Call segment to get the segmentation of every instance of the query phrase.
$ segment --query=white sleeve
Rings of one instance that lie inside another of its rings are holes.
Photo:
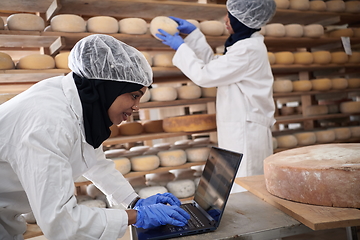
[[[205,35],[201,32],[199,28],[196,28],[193,32],[188,35],[184,40],[185,43],[193,50],[197,57],[206,63],[210,62],[214,57],[214,53],[213,50],[209,44],[207,43]]]

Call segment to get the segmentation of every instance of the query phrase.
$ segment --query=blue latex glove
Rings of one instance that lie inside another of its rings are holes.
[[[161,39],[164,44],[169,46],[173,49],[176,50],[178,49],[180,45],[184,43],[184,40],[180,37],[178,32],[173,35],[172,35],[161,29],[157,30],[162,34],[158,34],[157,32],[156,36],[160,39]]]
[[[180,206],[181,204],[180,200],[172,194],[170,193],[166,193],[162,194],[158,193],[158,194],[151,196],[145,199],[139,199],[135,205],[135,207],[137,207],[155,204],[159,203],[168,204],[176,206]]]
[[[168,18],[170,18],[177,22],[179,26],[178,27],[177,29],[182,33],[189,34],[196,29],[196,27],[195,25],[191,23],[186,20],[180,18],[176,18],[176,17],[171,16]]]
[[[160,203],[146,206],[134,207],[137,211],[137,220],[134,226],[138,228],[143,228],[145,229],[157,227],[163,225],[170,224],[176,226],[184,226],[190,218],[189,214],[178,206],[171,206]]]

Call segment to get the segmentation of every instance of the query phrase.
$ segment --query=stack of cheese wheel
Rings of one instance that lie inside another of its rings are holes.
[[[54,57],[55,61],[55,67],[59,69],[70,69],[68,65],[68,59],[70,52],[71,51],[64,51],[66,52],[62,52],[58,54]]]
[[[340,103],[340,112],[343,113],[360,113],[360,101],[348,101]]]
[[[281,148],[293,148],[297,146],[298,144],[297,138],[292,134],[288,134],[288,135],[277,136],[276,138],[278,147]]]
[[[216,129],[216,115],[214,114],[193,114],[191,115],[178,116],[172,117],[168,117],[163,119],[163,128],[165,132],[194,132],[201,131],[212,130]]]
[[[10,55],[6,53],[0,52],[0,70],[6,70],[15,68],[15,65],[13,61],[11,56]]]
[[[7,19],[7,28],[10,30],[15,30],[34,31],[43,31],[45,27],[45,22],[41,17],[34,14],[26,13],[18,13],[10,15]]]
[[[314,38],[318,38],[324,35],[324,27],[322,25],[318,24],[310,24],[303,27],[304,33],[304,37]]]
[[[280,64],[289,65],[293,64],[295,60],[294,58],[294,54],[292,52],[288,51],[281,51],[283,52],[278,52],[274,53],[275,57],[275,64]]]
[[[146,34],[148,29],[148,28],[147,24],[145,20],[141,18],[124,18],[119,21],[119,31],[120,33],[129,34]]]
[[[284,37],[286,33],[286,30],[284,25],[280,23],[270,23],[272,24],[267,24],[265,27],[265,35],[271,37]]]
[[[152,36],[159,40],[160,40],[156,35],[158,32],[159,34],[158,29],[162,29],[168,33],[172,35],[180,31],[177,29],[178,25],[177,22],[168,17],[164,16],[157,16],[151,20],[149,29]]]
[[[72,14],[60,14],[53,17],[50,22],[51,27],[52,31],[59,32],[74,32],[72,33],[79,32],[86,32],[86,21],[80,16]]]
[[[293,89],[293,91],[298,92],[303,92],[310,91],[312,88],[312,84],[310,80],[300,80],[296,81],[292,81]]]
[[[196,85],[184,85],[176,88],[177,92],[177,98],[180,99],[197,99],[201,97],[202,92],[200,87]]]
[[[145,121],[142,123],[144,131],[148,133],[157,133],[164,132],[163,127],[163,120],[161,119],[159,120],[149,120]]]
[[[302,132],[300,133],[294,133],[295,138],[296,137],[298,145],[302,146],[311,145],[315,144],[316,142],[316,136],[314,132]]]
[[[302,37],[304,33],[303,26],[299,24],[287,24],[289,25],[285,25],[285,36],[288,37],[293,37],[298,38]]]
[[[158,53],[153,56],[152,62],[154,67],[173,67],[172,59],[174,55],[174,53],[170,52],[166,52],[168,53]]]
[[[331,89],[332,87],[332,81],[330,79],[326,78],[323,78],[319,79],[314,79],[310,80],[312,85],[312,90],[317,91],[327,91]]]
[[[180,166],[186,163],[187,159],[186,153],[184,150],[180,149],[177,149],[173,150],[159,151],[157,154],[160,160],[160,166],[165,167],[169,167]]]
[[[151,101],[172,101],[177,99],[177,91],[175,87],[167,86],[161,86],[159,87],[155,87],[150,89]]]
[[[317,11],[322,12],[327,10],[327,8],[326,3],[322,0],[312,0],[311,2],[310,0],[310,5],[309,10],[312,11]]]
[[[217,20],[208,20],[200,22],[200,30],[204,35],[211,36],[220,36],[224,33],[224,29],[225,27],[223,23]]]
[[[346,1],[345,4],[345,12],[354,13],[360,13],[360,1],[352,0],[354,1]]]
[[[329,143],[334,142],[336,138],[334,130],[329,129],[327,130],[323,130],[315,131],[316,139],[317,143]]]
[[[140,122],[136,121],[132,122],[124,122],[122,123],[118,126],[119,130],[119,134],[122,135],[127,136],[138,135],[142,133],[143,131],[143,126]]]
[[[92,17],[87,20],[87,31],[93,33],[104,33],[108,34],[117,33],[119,32],[119,25],[117,19],[114,18],[109,16],[94,16],[96,17]]]
[[[312,52],[313,58],[314,65],[315,64],[329,64],[331,61],[331,57],[332,57],[330,52],[328,51],[314,51],[316,52]]]
[[[348,88],[360,88],[360,78],[351,78],[347,79],[348,83]]]
[[[38,70],[47,69],[51,69],[55,68],[55,62],[54,58],[49,55],[45,54],[30,54],[19,59],[18,64],[17,62],[16,68],[21,69],[29,69]]]
[[[131,169],[134,171],[150,171],[156,169],[160,166],[160,160],[158,156],[156,155],[142,155],[138,156],[134,156],[130,158],[131,164]]]
[[[166,187],[170,193],[171,193],[178,198],[182,199],[183,198],[187,198],[192,196],[195,194],[195,190],[196,190],[194,181],[189,179],[184,179],[182,180],[177,180],[169,182],[166,186]]]
[[[360,208],[360,190],[359,186],[360,174],[360,159],[359,155],[360,149],[360,144],[324,144],[320,145],[308,146],[289,150],[274,154],[268,157],[264,161],[264,175],[266,188],[272,194],[278,197],[285,199],[302,203],[332,207],[343,207]]]
[[[331,63],[338,64],[344,64],[348,62],[348,55],[343,51],[338,51],[334,52],[331,52]]]
[[[131,170],[131,162],[129,158],[125,157],[122,157],[118,158],[114,158],[113,160],[115,164],[115,169],[116,169],[124,175],[130,172]]]
[[[289,8],[292,9],[296,10],[305,11],[309,9],[310,7],[310,5],[309,0],[290,0],[290,4]]]
[[[168,192],[167,188],[163,186],[147,186],[149,187],[145,187],[141,189],[140,189],[138,193],[140,198],[144,199],[157,194],[162,194]]]
[[[329,0],[331,1],[326,1],[327,9],[327,11],[332,12],[344,12],[345,10],[345,2],[341,0]]]
[[[293,88],[293,85],[291,80],[275,80],[273,84],[273,89],[274,93],[281,93],[288,92],[292,92]]]
[[[311,52],[296,52],[292,55],[294,55],[294,64],[301,64],[308,65],[313,63],[313,56]]]

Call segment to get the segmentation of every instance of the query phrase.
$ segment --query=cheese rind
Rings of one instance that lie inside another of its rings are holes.
[[[328,51],[314,51],[316,52],[312,52],[313,58],[313,62],[316,64],[329,64],[331,61],[331,57],[332,57],[330,52]]]
[[[200,22],[200,28],[201,32],[205,35],[212,36],[220,36],[224,33],[224,29],[225,27],[223,23],[219,21],[215,20],[206,20],[208,21],[204,21]]]
[[[84,19],[80,16],[73,14],[60,14],[53,17],[50,22],[51,27],[52,31],[59,32],[86,32],[86,23]]]
[[[124,18],[119,21],[119,31],[120,33],[131,34],[146,34],[148,29],[147,24],[145,20],[141,18]]]
[[[191,115],[180,116],[174,117],[168,117],[163,119],[163,128],[165,132],[194,132],[201,131],[212,130],[216,128],[216,115],[214,114],[193,114]]]
[[[293,91],[298,92],[310,91],[312,88],[312,84],[310,80],[300,80],[296,81],[293,81],[292,83],[293,87]]]
[[[161,87],[151,88],[150,91],[151,97],[151,101],[172,101],[176,99],[177,99],[177,92],[176,88],[169,86],[163,86]]]
[[[93,33],[105,33],[109,34],[114,33],[118,33],[119,31],[119,25],[117,19],[114,18],[109,16],[94,16],[96,17],[92,17],[87,20],[87,31]]]
[[[30,54],[19,59],[18,64],[17,62],[16,68],[21,69],[31,69],[36,70],[47,69],[51,69],[55,68],[55,62],[54,58],[49,55],[43,54]]]
[[[320,37],[324,35],[324,27],[322,25],[318,24],[310,24],[305,26],[304,27],[304,37],[316,38]]]
[[[3,70],[11,69],[15,68],[15,65],[11,57],[11,56],[6,53],[4,53],[0,52],[0,69]]]
[[[293,90],[293,84],[291,80],[275,80],[273,84],[273,92],[278,93],[288,92],[292,92]]]
[[[193,180],[188,179],[184,179],[182,180],[176,180],[168,183],[166,186],[169,192],[176,196],[178,198],[185,198],[193,196],[195,192],[195,184]]]
[[[59,69],[70,69],[68,65],[68,57],[70,53],[70,51],[65,51],[67,52],[62,52],[58,54],[54,57],[55,63],[55,67]]]
[[[132,122],[124,122],[119,125],[118,126],[119,130],[119,134],[122,135],[129,136],[141,134],[143,131],[143,127],[141,123],[136,121]]]
[[[164,16],[157,16],[151,20],[149,29],[152,36],[159,40],[160,40],[156,35],[157,33],[161,34],[158,31],[158,29],[162,29],[168,33],[172,35],[180,31],[177,29],[178,25],[177,22],[168,17]]]
[[[201,97],[202,92],[200,87],[196,85],[185,85],[176,88],[177,92],[178,99],[197,99]]]
[[[18,13],[10,15],[7,19],[7,28],[10,30],[14,30],[33,31],[43,31],[45,27],[45,22],[41,17],[34,14],[26,13]]]
[[[160,160],[158,156],[154,155],[146,155],[142,156],[138,156],[132,157],[130,159],[131,163],[131,167],[133,171],[148,171],[153,170],[159,167],[160,165]]]
[[[185,151],[181,149],[176,149],[178,150],[171,150],[161,151],[157,153],[158,156],[160,160],[160,166],[166,167],[170,167],[179,166],[185,164],[187,160],[186,152]]]

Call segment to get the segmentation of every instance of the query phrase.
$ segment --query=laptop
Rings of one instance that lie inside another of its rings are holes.
[[[131,228],[133,239],[144,240],[166,239],[215,231],[219,225],[237,172],[242,158],[243,154],[234,152],[216,147],[211,147],[210,152],[192,201],[187,203],[184,203],[180,206],[189,213],[191,217],[187,225],[183,227],[179,227],[171,225],[165,225],[150,229],[136,228],[135,227]]]

